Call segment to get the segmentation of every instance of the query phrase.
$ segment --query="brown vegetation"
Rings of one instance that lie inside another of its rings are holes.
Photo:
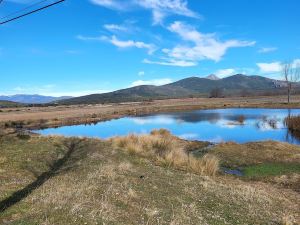
[[[188,153],[186,147],[185,142],[171,135],[170,132],[164,129],[152,131],[150,135],[133,135],[133,134],[123,137],[115,137],[111,139],[112,143],[116,146],[123,150],[123,149],[131,153],[137,154],[154,160],[160,164],[168,167],[171,166],[177,168],[182,169],[193,172],[198,174],[211,176],[215,176],[219,169],[219,160],[214,156],[208,154],[199,159]]]
[[[264,142],[254,142],[243,144],[239,144],[232,142],[222,143],[215,146],[210,150],[210,153],[215,155],[221,159],[221,164],[231,167],[235,167],[265,163],[271,163],[269,162],[278,163],[300,163],[300,147],[296,145],[291,145],[291,144],[273,141],[268,141]]]
[[[285,118],[284,122],[287,127],[289,130],[295,132],[293,131],[298,132],[296,131],[300,132],[300,116],[289,116]]]
[[[186,171],[153,165],[152,158],[144,157],[124,151],[120,147],[116,148],[110,142],[93,139],[71,139],[60,137],[46,137],[32,136],[30,140],[19,139],[15,137],[5,136],[0,143],[1,154],[0,161],[0,202],[8,198],[15,192],[35,182],[39,175],[50,170],[54,162],[63,158],[67,151],[66,147],[78,140],[80,143],[74,152],[55,174],[29,195],[0,214],[0,224],[53,224],[57,225],[100,224],[230,224],[296,224],[299,219],[299,193],[283,188],[278,188],[268,183],[244,181],[227,176],[217,176],[213,178],[192,173]],[[159,136],[167,131],[155,131],[153,136]]]
[[[15,128],[21,126],[24,128],[35,129],[68,125],[85,124],[93,123],[106,120],[118,118],[131,115],[143,115],[151,113],[190,110],[222,108],[250,107],[253,108],[284,108],[288,107],[293,108],[300,108],[300,97],[298,94],[288,106],[285,101],[285,96],[257,97],[251,97],[243,98],[239,97],[223,98],[213,98],[215,99],[201,98],[171,99],[167,100],[157,100],[150,102],[140,102],[119,104],[93,105],[54,106],[44,107],[31,107],[2,109],[0,113],[0,128]]]

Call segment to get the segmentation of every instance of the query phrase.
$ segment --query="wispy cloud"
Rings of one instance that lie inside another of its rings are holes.
[[[232,40],[224,41],[218,41],[214,34],[208,34],[202,33],[198,31],[192,26],[191,26],[179,21],[177,21],[170,25],[168,29],[173,32],[179,35],[183,40],[194,43],[193,47],[180,45],[176,46],[172,49],[165,49],[165,51],[169,56],[173,58],[197,61],[205,59],[216,61],[220,61],[226,53],[229,48],[246,47],[255,45],[254,41],[249,42],[249,41]]]
[[[156,51],[156,46],[153,44],[151,44],[139,41],[129,40],[121,40],[119,39],[114,35],[110,37],[107,36],[91,37],[79,35],[76,38],[83,41],[105,41],[110,43],[115,46],[119,48],[131,48],[146,49],[149,55]]]
[[[255,45],[256,41],[246,41],[234,40],[220,41],[217,39],[215,34],[208,34],[202,33],[196,30],[196,28],[192,26],[180,21],[176,21],[169,26],[168,30],[178,35],[185,42],[177,45],[171,49],[166,48],[161,51],[166,55],[165,60],[157,62],[155,61],[145,61],[143,62],[163,65],[182,66],[193,66],[197,65],[199,61],[204,60],[212,60],[217,62],[221,60],[226,53],[228,49],[232,48],[245,47],[250,47]]]
[[[89,0],[94,4],[111,9],[121,11],[125,11],[131,9],[141,8],[151,11],[153,16],[153,24],[161,24],[165,17],[172,15],[178,15],[195,18],[202,18],[198,13],[194,12],[188,8],[188,2],[185,0],[142,0],[144,1],[138,0],[131,0],[127,1],[121,0]]]
[[[138,0],[135,0],[136,4],[146,9],[148,9],[152,11],[153,17],[153,22],[154,24],[158,24],[162,23],[164,18],[169,15],[180,15],[188,17],[196,18],[200,18],[201,16],[188,8],[188,4],[186,0],[146,0],[142,1]]]
[[[167,66],[172,66],[183,67],[187,67],[196,66],[197,64],[196,62],[190,61],[181,60],[171,59],[164,59],[160,61],[154,61],[147,59],[145,59],[144,58],[143,63],[148,64],[153,64]]]
[[[268,53],[276,51],[278,48],[276,47],[265,47],[261,48],[257,51],[260,53]]]
[[[103,36],[103,40],[105,40],[105,39],[112,44],[120,48],[131,48],[133,47],[141,49],[146,49],[148,52],[148,54],[152,54],[155,50],[156,52],[156,46],[153,44],[151,44],[139,41],[128,40],[124,41],[119,39],[115,36],[114,35],[110,38],[108,37],[104,38]]]
[[[99,5],[104,7],[116,10],[120,10],[121,11],[126,10],[129,6],[129,5],[126,1],[122,0],[89,0],[94,4]]]
[[[163,78],[161,79],[145,80],[139,80],[135,81],[130,85],[131,87],[143,85],[153,85],[158,86],[168,84],[172,82],[172,80],[168,78]]]

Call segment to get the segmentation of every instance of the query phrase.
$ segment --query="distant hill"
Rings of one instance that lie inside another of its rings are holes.
[[[84,104],[107,103],[113,103],[135,101],[142,101],[156,99],[163,99],[172,98],[209,96],[212,90],[217,88],[221,90],[224,95],[239,95],[242,93],[246,93],[258,95],[259,94],[263,94],[267,92],[274,93],[282,91],[285,84],[281,81],[275,80],[260,76],[249,76],[238,74],[222,79],[209,79],[212,78],[217,78],[210,76],[205,78],[193,77],[188,78],[177,81],[176,82],[161,86],[156,86],[146,85],[133,87],[112,92],[109,93],[89,95],[65,100],[57,101],[58,104]]]
[[[23,104],[9,101],[4,101],[0,100],[0,108],[4,108],[15,107],[19,107],[23,106]]]
[[[73,97],[68,96],[56,97],[49,96],[35,95],[23,95],[19,94],[21,95],[4,96],[0,96],[0,101],[8,101],[21,103],[34,104],[42,104],[49,103],[55,101],[67,99]]]

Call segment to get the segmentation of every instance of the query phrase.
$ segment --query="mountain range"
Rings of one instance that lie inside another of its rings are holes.
[[[69,96],[56,97],[39,95],[24,95],[20,94],[18,95],[4,96],[0,96],[0,101],[6,101],[22,103],[29,104],[44,104],[49,103],[54,101],[65,100],[63,99],[73,98]]]
[[[224,96],[239,96],[247,94],[248,95],[262,95],[268,93],[273,94],[284,93],[285,82],[254,75],[249,76],[240,74],[237,74],[232,76],[221,79],[214,75],[210,75],[204,78],[196,77],[192,77],[184,79],[168,84],[160,86],[144,85],[123,89],[108,93],[100,94],[95,94],[79,97],[56,101],[56,104],[87,104],[110,103],[115,103],[137,101],[144,101],[158,99],[178,98],[189,97],[209,97],[212,91],[216,89],[220,90]],[[300,87],[297,83],[297,88]]]

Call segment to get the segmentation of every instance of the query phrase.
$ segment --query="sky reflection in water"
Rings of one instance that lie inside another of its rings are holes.
[[[70,136],[82,136],[106,138],[119,135],[125,135],[129,133],[148,133],[154,129],[164,128],[170,130],[173,134],[185,139],[192,140],[202,140],[214,142],[231,141],[242,143],[253,141],[270,140],[285,141],[291,143],[300,144],[300,140],[288,133],[283,123],[284,118],[289,115],[296,115],[300,114],[300,109],[294,109],[290,110],[286,109],[226,109],[204,110],[181,112],[162,114],[156,114],[148,116],[136,117],[128,117],[99,123],[95,125],[84,125],[68,126],[57,128],[46,129],[37,132],[45,135],[56,134]]]

